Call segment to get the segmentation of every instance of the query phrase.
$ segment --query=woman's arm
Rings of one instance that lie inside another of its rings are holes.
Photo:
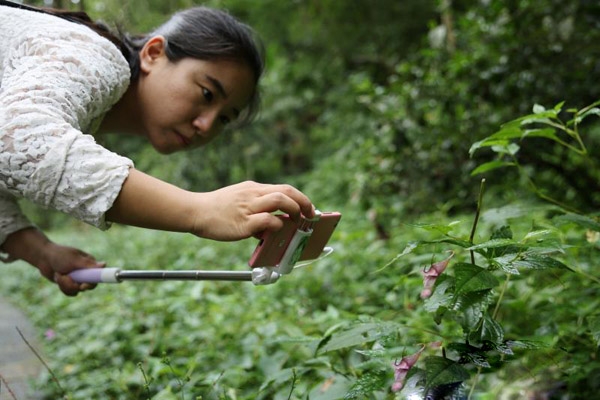
[[[106,214],[106,220],[113,222],[153,229],[191,233],[200,237],[223,241],[230,241],[243,239],[267,230],[281,229],[282,221],[270,213],[278,210],[290,214],[295,220],[302,214],[311,218],[314,214],[314,209],[309,199],[298,190],[288,185],[270,185],[251,182],[245,182],[220,189],[212,192],[198,193],[184,190],[138,171],[132,168],[116,200]]]
[[[57,244],[48,239],[44,233],[34,227],[29,227],[11,233],[0,247],[0,249],[11,256],[11,258],[25,261],[39,269],[42,275],[59,286],[62,292],[70,296],[74,296],[84,290],[92,289],[95,285],[75,283],[67,274],[74,270],[84,268],[99,268],[104,267],[104,263],[99,263],[90,255],[74,248]]]

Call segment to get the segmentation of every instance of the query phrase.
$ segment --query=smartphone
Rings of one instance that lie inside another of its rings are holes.
[[[288,214],[277,215],[284,223],[282,228],[275,232],[266,232],[260,240],[249,261],[249,265],[253,268],[257,267],[274,266],[278,265],[295,233],[298,229],[303,230],[312,229],[312,233],[307,240],[303,250],[297,261],[317,259],[320,256],[338,224],[341,218],[341,213],[337,212],[322,212],[318,221],[310,223],[310,220],[302,219],[300,223],[292,221]]]

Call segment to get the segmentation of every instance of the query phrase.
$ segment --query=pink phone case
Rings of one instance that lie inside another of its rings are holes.
[[[278,215],[284,222],[283,228],[275,232],[266,232],[259,242],[252,255],[249,262],[250,267],[274,266],[278,265],[285,252],[290,241],[299,227],[299,225],[291,220],[287,214]],[[313,232],[308,240],[304,249],[298,261],[315,259],[319,257],[334,231],[341,218],[340,212],[323,212],[320,217],[319,221],[315,222],[313,228]]]

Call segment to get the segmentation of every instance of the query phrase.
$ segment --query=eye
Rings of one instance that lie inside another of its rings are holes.
[[[211,102],[213,100],[214,96],[212,92],[210,90],[203,87],[202,90],[203,97],[204,97],[207,102]]]

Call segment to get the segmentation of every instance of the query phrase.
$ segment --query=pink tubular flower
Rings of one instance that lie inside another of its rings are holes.
[[[452,250],[449,257],[444,260],[431,264],[430,268],[426,270],[423,270],[424,284],[424,288],[420,295],[423,300],[431,296],[433,287],[438,277],[443,273],[447,266],[450,260],[454,255],[454,253]]]
[[[426,346],[423,346],[419,351],[411,355],[403,357],[400,362],[394,361],[392,365],[394,368],[394,382],[391,388],[393,392],[397,392],[401,390],[404,384],[404,381],[408,372],[418,360],[421,354]]]

